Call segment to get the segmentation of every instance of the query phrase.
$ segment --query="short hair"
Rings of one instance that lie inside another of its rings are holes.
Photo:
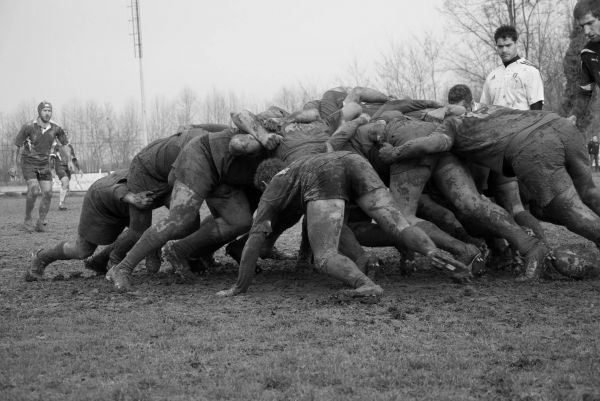
[[[496,42],[501,38],[509,38],[516,42],[518,38],[518,34],[514,26],[507,25],[503,25],[496,29],[496,30],[494,34],[494,41]]]
[[[600,18],[600,0],[579,0],[576,4],[573,11],[573,17],[577,20],[583,18],[586,14],[591,13],[595,18]]]
[[[258,189],[262,189],[262,183],[264,182],[268,184],[275,175],[286,167],[286,165],[281,159],[275,158],[269,158],[262,161],[258,166],[256,172],[254,176],[254,186]]]
[[[473,100],[472,92],[468,86],[463,84],[457,84],[450,88],[448,94],[448,104],[457,104],[464,100],[469,105]]]

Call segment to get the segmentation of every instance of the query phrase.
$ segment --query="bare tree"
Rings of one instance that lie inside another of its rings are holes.
[[[437,99],[438,95],[439,77],[442,42],[428,32],[422,38],[413,37],[409,44],[391,42],[389,51],[383,54],[380,62],[376,63],[376,68],[379,85],[388,93],[400,96],[409,96],[415,98]]]
[[[469,45],[455,50],[446,57],[448,64],[461,77],[469,82],[477,92],[484,82],[487,75],[498,63],[493,35],[498,26],[507,24],[515,26],[520,33],[519,40],[522,56],[530,60],[539,67],[544,83],[546,109],[558,110],[562,98],[561,89],[565,81],[563,73],[557,66],[561,64],[560,58],[566,49],[569,19],[567,10],[571,2],[567,0],[446,0],[441,10],[449,19],[450,25],[459,36],[460,41]]]
[[[196,115],[196,111],[197,101],[198,97],[194,90],[187,86],[180,92],[180,94],[176,101],[177,117],[177,121],[179,125],[184,125],[189,124],[194,122]]]

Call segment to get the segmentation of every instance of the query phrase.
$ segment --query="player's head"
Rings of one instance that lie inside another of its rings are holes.
[[[42,101],[37,107],[38,115],[41,120],[46,123],[49,122],[52,115],[52,106],[50,102],[46,101]]]
[[[592,42],[600,42],[600,0],[579,0],[575,6],[572,14],[583,31],[587,39]]]
[[[494,34],[494,38],[496,45],[497,50],[499,55],[503,62],[507,62],[513,59],[517,56],[517,48],[516,43],[518,38],[518,34],[514,26],[507,25],[503,25],[496,30]]]
[[[473,98],[472,93],[470,89],[467,85],[461,84],[457,84],[450,88],[448,94],[447,99],[449,104],[454,105],[459,105],[465,107],[466,111],[471,111],[473,107]]]
[[[258,166],[256,172],[254,176],[254,185],[258,190],[264,191],[266,187],[275,175],[284,169],[286,165],[281,159],[275,158],[269,158],[262,161]]]

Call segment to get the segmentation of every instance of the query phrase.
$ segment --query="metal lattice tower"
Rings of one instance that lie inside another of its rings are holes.
[[[132,32],[134,48],[134,55],[139,61],[139,71],[140,81],[141,101],[142,135],[142,142],[143,146],[148,145],[148,137],[146,123],[146,118],[145,95],[142,59],[143,54],[142,47],[141,23],[140,14],[140,0],[131,0],[131,13],[132,19],[131,19],[133,31]]]

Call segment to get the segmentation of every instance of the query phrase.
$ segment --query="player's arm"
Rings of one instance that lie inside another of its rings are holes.
[[[232,137],[229,143],[229,150],[231,154],[235,156],[252,154],[256,154],[262,152],[264,148],[257,139],[250,135],[244,134],[237,134]]]
[[[530,110],[542,110],[543,107],[544,95],[543,83],[541,75],[538,69],[536,68],[531,70],[531,77],[527,85],[527,94],[529,106]]]
[[[256,263],[260,255],[261,250],[269,233],[272,232],[272,221],[274,220],[279,209],[268,203],[261,201],[256,212],[256,216],[247,241],[242,252],[239,269],[237,282],[232,288],[218,292],[217,295],[222,296],[231,296],[246,292],[252,281],[256,270]]]
[[[410,140],[399,146],[395,147],[388,143],[383,145],[379,152],[380,157],[385,164],[392,164],[401,160],[420,157],[430,154],[443,152],[451,149],[453,144],[453,137],[448,132],[446,126],[441,126],[428,136],[417,138]]]
[[[13,169],[17,170],[16,169],[19,164],[20,164],[22,147],[25,143],[29,135],[28,132],[27,123],[21,127],[18,133],[14,143],[15,147],[13,151]]]
[[[341,124],[327,141],[326,144],[328,152],[342,150],[346,144],[355,134],[359,126],[360,126],[369,122],[370,118],[368,115],[363,113],[359,117]]]
[[[231,119],[235,125],[239,128],[241,132],[245,133],[253,137],[261,145],[268,150],[272,150],[278,145],[281,138],[279,135],[268,132],[260,123],[256,116],[248,111],[246,110],[236,113],[231,113]]]
[[[145,191],[135,194],[130,192],[127,187],[126,182],[121,182],[114,185],[112,192],[114,197],[118,200],[122,202],[130,204],[134,206],[139,209],[146,209],[152,206],[154,199],[152,191]]]
[[[344,101],[344,105],[353,102],[358,103],[362,102],[371,103],[384,103],[392,99],[391,97],[377,90],[371,88],[365,87],[355,87],[349,91]]]

